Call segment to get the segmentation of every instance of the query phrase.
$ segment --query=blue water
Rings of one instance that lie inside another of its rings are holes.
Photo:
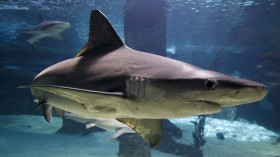
[[[276,133],[280,133],[280,101],[279,97],[280,87],[280,0],[238,0],[234,1],[218,0],[171,0],[147,2],[143,1],[141,8],[136,18],[131,20],[126,19],[128,12],[134,13],[136,0],[87,0],[83,1],[75,0],[50,1],[40,0],[0,0],[0,66],[1,86],[0,95],[1,99],[0,110],[0,116],[23,115],[41,115],[40,111],[34,109],[34,104],[32,96],[28,90],[17,89],[21,85],[29,84],[40,71],[53,64],[72,57],[84,47],[88,37],[89,17],[91,9],[100,9],[107,17],[123,41],[132,42],[125,34],[126,29],[124,23],[142,18],[143,25],[134,25],[140,32],[149,27],[149,13],[161,13],[163,8],[164,16],[160,16],[165,23],[158,26],[159,33],[155,31],[143,33],[143,44],[139,47],[147,50],[154,48],[145,41],[146,34],[156,37],[165,32],[163,40],[153,42],[164,42],[163,46],[166,51],[161,53],[165,56],[190,63],[203,68],[217,71],[238,77],[260,82],[268,86],[269,93],[263,101],[231,108],[220,114],[211,117],[234,121],[239,120],[257,124]],[[19,125],[16,121],[6,121],[0,131],[0,149],[3,157],[18,156],[36,156],[36,148],[32,148],[39,144],[41,140],[58,139],[71,141],[66,150],[57,150],[57,141],[54,149],[48,142],[48,148],[53,149],[51,154],[39,151],[47,156],[70,156],[69,149],[84,142],[91,143],[83,138],[79,142],[79,136],[74,140],[59,134],[52,135],[44,134],[42,139],[37,134],[40,130],[34,131],[37,133],[23,133],[20,128],[10,131],[8,126]],[[43,21],[41,20],[56,20],[69,22],[72,26],[61,33],[65,40],[61,41],[50,38],[45,38],[40,40],[32,46],[26,42],[28,37],[23,33]],[[118,142],[114,141],[107,146],[114,147],[111,152],[103,153],[98,150],[89,152],[86,156],[90,156],[95,153],[101,153],[96,156],[117,156],[118,148]],[[169,154],[152,153],[153,156],[171,156],[182,149],[187,149],[186,145],[191,146],[190,142],[182,147],[177,146],[168,148],[162,147],[164,153],[169,152]],[[32,139],[29,146],[22,150],[23,145],[18,143]],[[276,138],[271,147],[279,146],[279,139]],[[151,11],[144,8],[159,5]],[[225,151],[220,152],[226,155],[235,153]],[[275,153],[266,156],[276,156],[280,154]],[[22,127],[32,127],[32,123]],[[99,142],[104,148],[106,143]],[[194,130],[188,130],[189,135]],[[169,135],[174,138],[179,135]],[[90,133],[89,138],[95,136]],[[176,154],[183,157],[183,153]],[[179,137],[184,139],[184,135]],[[85,152],[86,148],[81,150]]]

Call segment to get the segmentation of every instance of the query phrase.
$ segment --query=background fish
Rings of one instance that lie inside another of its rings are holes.
[[[70,27],[70,23],[69,22],[59,21],[43,21],[32,29],[32,30],[24,32],[24,34],[27,34],[32,35],[28,38],[27,42],[32,45],[39,41],[39,40],[43,38],[50,37],[61,41],[64,40],[60,33],[64,31]]]

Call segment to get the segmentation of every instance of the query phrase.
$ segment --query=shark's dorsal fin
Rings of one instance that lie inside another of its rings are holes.
[[[93,10],[91,11],[90,20],[90,25],[88,41],[86,45],[76,56],[83,56],[90,53],[99,54],[105,54],[119,48],[120,47],[124,45],[124,44],[110,23],[104,14],[103,14],[98,10]]]

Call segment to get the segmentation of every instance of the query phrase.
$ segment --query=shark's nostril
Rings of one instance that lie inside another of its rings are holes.
[[[261,86],[261,88],[267,90],[267,87],[265,86]]]
[[[234,94],[239,94],[240,91],[238,89],[237,92],[236,90]]]
[[[263,92],[267,92],[267,87],[263,85],[256,88],[258,89],[258,90]]]

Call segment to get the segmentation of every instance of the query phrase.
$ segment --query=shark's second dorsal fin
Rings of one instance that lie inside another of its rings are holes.
[[[86,45],[76,56],[83,56],[89,53],[100,54],[105,54],[119,48],[120,47],[124,45],[124,44],[110,23],[106,17],[101,11],[97,10],[92,10],[91,12],[90,19],[90,23],[89,36],[88,41]]]

